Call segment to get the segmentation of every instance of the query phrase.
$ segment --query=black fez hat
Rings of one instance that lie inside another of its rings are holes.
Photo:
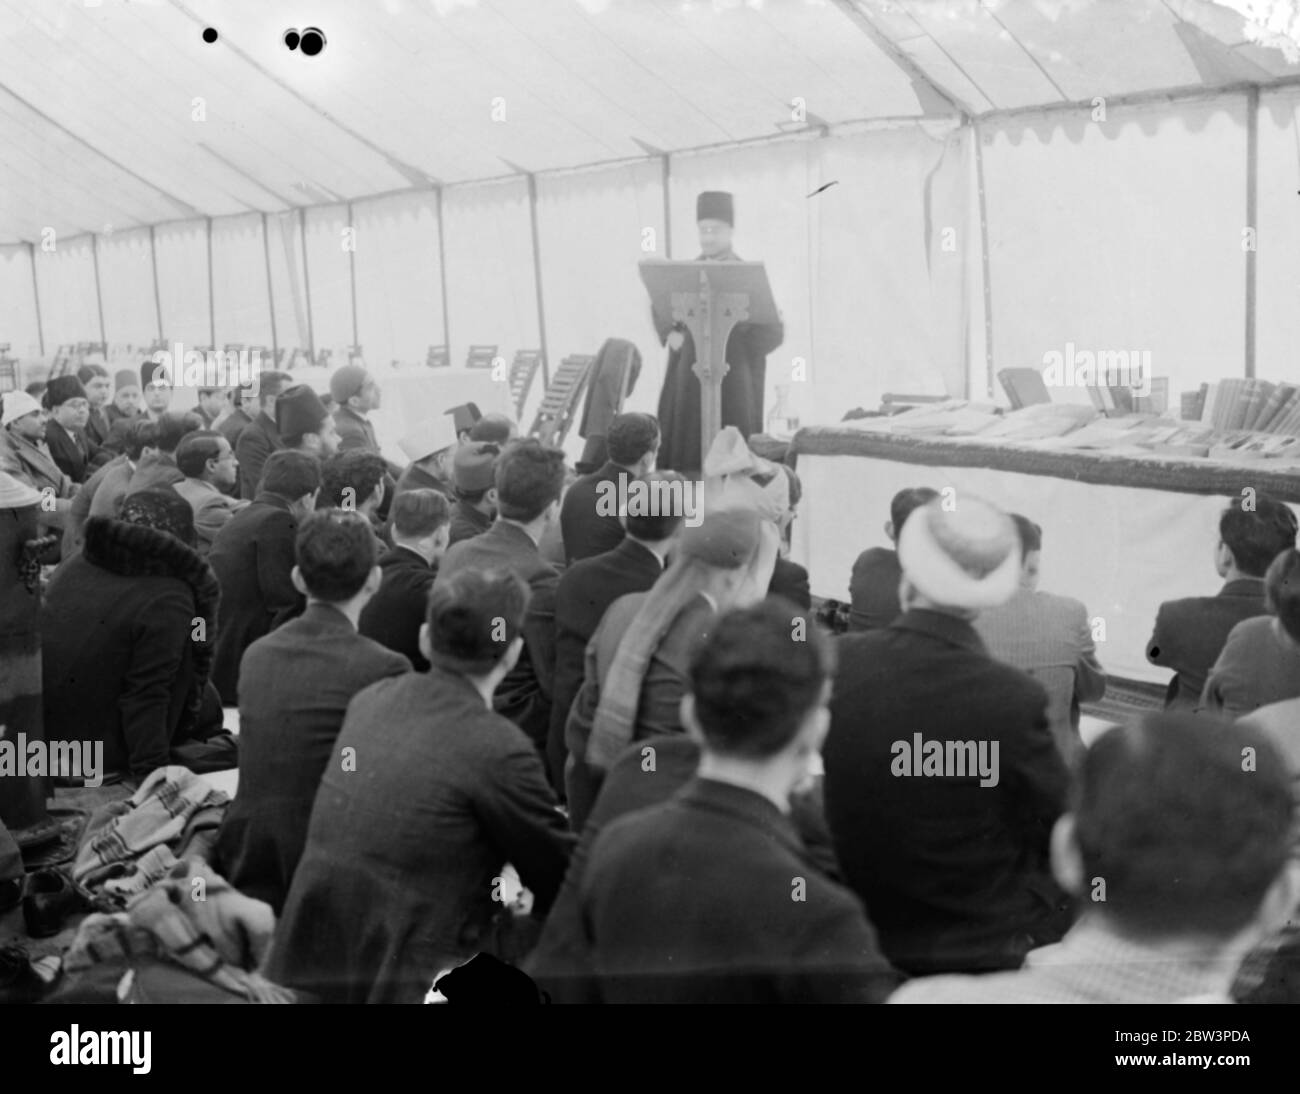
[[[475,403],[470,402],[453,408],[445,413],[452,415],[455,429],[458,435],[471,429],[482,417],[481,412]]]
[[[697,221],[708,219],[723,221],[734,227],[734,214],[733,195],[727,192],[715,191],[707,191],[699,194],[697,200]]]
[[[287,388],[276,398],[275,411],[277,431],[284,438],[298,437],[306,433],[317,433],[329,413],[320,398],[312,388],[304,383]]]
[[[75,398],[88,398],[82,382],[74,375],[64,375],[52,378],[49,382],[43,396],[43,404],[51,410]]]

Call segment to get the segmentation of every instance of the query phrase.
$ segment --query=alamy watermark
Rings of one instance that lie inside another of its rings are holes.
[[[0,776],[29,777],[53,777],[71,779],[81,779],[86,787],[94,788],[102,785],[104,772],[103,757],[104,741],[63,741],[47,742],[39,739],[29,740],[24,732],[19,732],[13,741],[5,736],[5,727],[0,726]]]
[[[238,350],[212,351],[186,350],[182,342],[175,342],[170,350],[160,350],[153,353],[150,359],[154,366],[151,382],[186,387],[220,389],[238,387],[249,388],[254,396],[258,393],[263,366],[260,351]]]
[[[1149,396],[1151,391],[1151,350],[1078,350],[1073,342],[1067,342],[1064,351],[1051,350],[1044,354],[1042,378],[1047,387],[1130,387],[1139,398]]]
[[[622,516],[641,517],[682,516],[687,527],[698,527],[703,521],[703,482],[683,479],[667,480],[621,479],[617,482],[606,480],[597,485],[596,512],[598,516]]]
[[[891,772],[895,777],[952,777],[965,778],[978,776],[980,787],[996,787],[999,781],[999,756],[1000,746],[998,741],[924,740],[921,733],[914,733],[911,741],[897,740],[891,746],[892,755]]]

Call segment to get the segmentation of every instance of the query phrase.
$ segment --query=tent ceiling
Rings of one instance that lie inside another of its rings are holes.
[[[809,125],[963,112],[981,114],[1159,90],[1271,83],[1300,76],[1300,65],[1247,40],[1243,17],[1209,0],[676,0],[276,0],[0,0],[0,242],[38,241],[48,225],[66,237],[190,217],[281,210],[425,186],[560,169],[777,136],[802,127],[791,118],[793,100],[805,101]],[[329,46],[315,59],[284,49],[282,31],[309,24],[325,30]],[[220,31],[218,43],[206,45],[199,32],[208,25]]]

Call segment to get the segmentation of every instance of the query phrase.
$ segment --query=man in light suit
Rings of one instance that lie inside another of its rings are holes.
[[[488,531],[450,547],[440,564],[437,584],[467,569],[477,570],[500,569],[513,573],[526,583],[532,593],[523,626],[524,651],[495,694],[494,709],[520,727],[544,756],[550,720],[555,658],[554,611],[559,572],[542,558],[538,546],[549,525],[554,522],[564,477],[564,458],[561,450],[545,447],[533,438],[509,444],[498,458],[495,472],[498,518]]]
[[[176,449],[176,464],[185,478],[174,484],[174,489],[189,502],[193,510],[198,552],[206,558],[216,535],[235,514],[248,507],[251,502],[233,498],[223,492],[237,482],[237,463],[229,442],[218,432],[211,430],[198,430],[185,435]]]
[[[1048,695],[1048,725],[1069,768],[1080,762],[1084,746],[1079,735],[1079,703],[1099,700],[1106,691],[1106,676],[1098,661],[1085,606],[1075,599],[1037,591],[1042,545],[1042,528],[1020,514],[1013,514],[1022,547],[1020,587],[1008,602],[981,612],[973,624],[993,657],[1024,671],[1043,685]]]
[[[357,633],[359,614],[381,583],[373,539],[364,516],[325,509],[308,515],[297,535],[292,581],[307,598],[306,613],[248,646],[240,670],[240,782],[217,839],[216,853],[223,875],[244,894],[266,902],[279,915],[305,843],[312,805],[352,697],[375,681],[411,671],[408,659]]]
[[[992,659],[971,622],[980,612],[1009,600],[1020,583],[1020,547],[1014,524],[1006,514],[977,498],[964,495],[953,513],[936,500],[910,514],[899,540],[904,614],[884,629],[840,638],[831,728],[824,751],[826,812],[846,880],[869,908],[885,952],[895,965],[912,975],[1018,967],[1030,948],[1057,940],[1069,924],[1068,903],[1049,872],[1049,842],[1052,826],[1065,809],[1068,774],[1046,724],[1047,692],[1023,672]]]

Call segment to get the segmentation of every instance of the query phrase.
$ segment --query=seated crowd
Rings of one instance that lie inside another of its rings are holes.
[[[511,421],[461,406],[404,437],[405,468],[384,459],[368,416],[382,396],[366,369],[348,364],[330,377],[330,402],[284,373],[263,373],[257,393],[204,391],[194,412],[171,412],[166,383],[89,364],[43,390],[4,396],[0,480],[41,491],[56,564],[39,612],[46,740],[103,742],[106,768],[133,787],[168,763],[203,773],[238,764],[239,782],[210,854],[212,868],[278,920],[260,974],[313,1000],[419,1003],[441,975],[484,952],[521,967],[556,1001],[1161,1002],[1295,997],[1300,871],[1295,810],[1300,782],[1300,555],[1294,509],[1265,496],[1224,508],[1213,553],[1221,591],[1160,606],[1146,655],[1174,673],[1163,709],[1083,742],[1080,711],[1108,687],[1084,603],[1037,587],[1051,529],[975,497],[918,486],[895,496],[884,531],[893,547],[864,550],[849,573],[848,634],[835,636],[814,616],[808,572],[787,556],[801,485],[792,468],[755,457],[736,436],[719,438],[726,471],[698,507],[632,505],[631,496],[688,498],[681,474],[655,471],[660,425],[650,414],[619,413],[607,427],[608,462],[575,479],[561,451],[517,434]],[[225,730],[223,708],[239,708],[238,742]]]

